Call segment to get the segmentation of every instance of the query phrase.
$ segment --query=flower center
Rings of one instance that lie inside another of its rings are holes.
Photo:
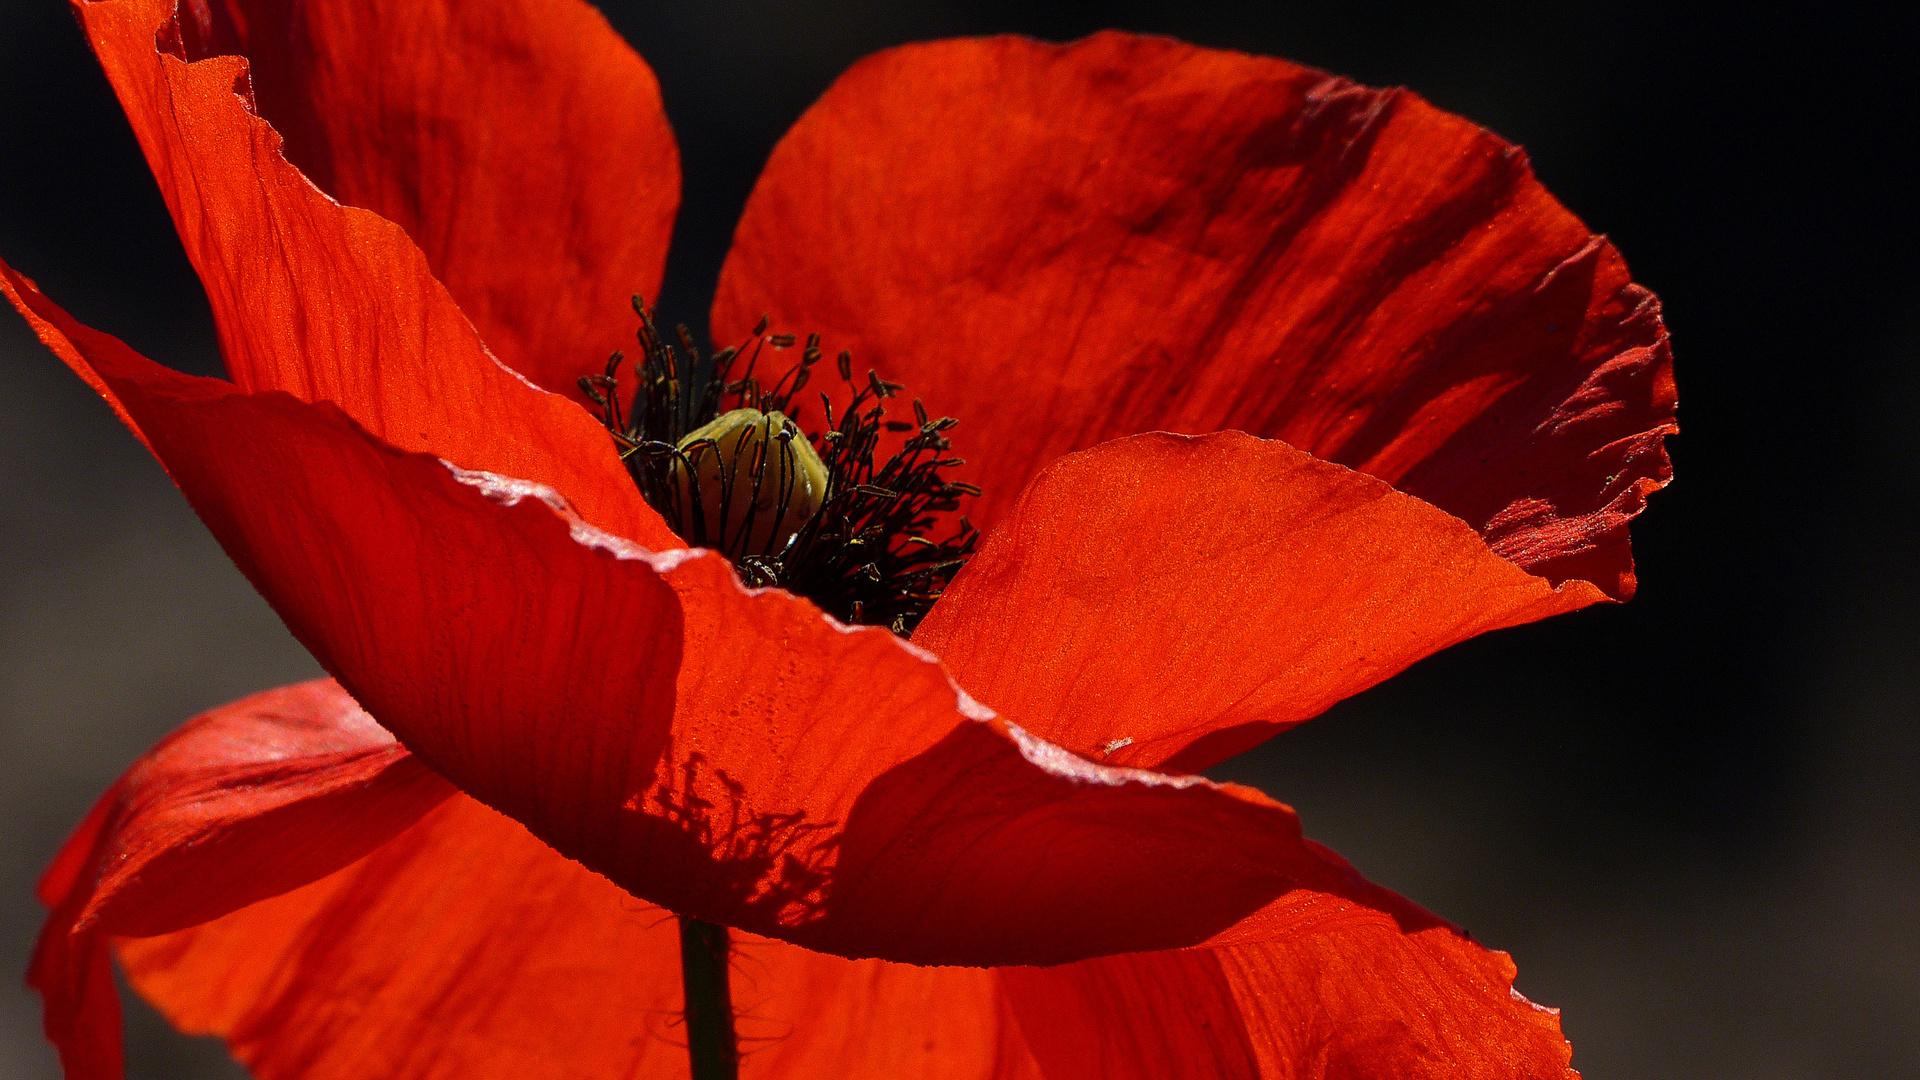
[[[888,418],[886,406],[904,387],[869,371],[863,383],[854,379],[851,353],[840,352],[835,366],[846,397],[837,413],[832,396],[821,391],[822,426],[811,434],[801,426],[805,405],[796,401],[822,357],[817,333],[769,388],[754,374],[764,350],[778,355],[797,343],[791,334],[768,335],[764,317],[747,342],[702,359],[685,325],[677,327],[678,351],[660,335],[652,313],[636,295],[641,355],[630,367],[639,384],[624,402],[618,374],[625,355],[614,352],[603,374],[580,379],[581,389],[596,405],[641,493],[685,542],[724,553],[750,587],[776,586],[807,598],[844,622],[885,626],[908,637],[972,552],[979,535],[963,515],[944,540],[931,535],[980,489],[944,478],[943,471],[960,465],[945,434],[959,422],[949,416],[931,420],[920,400],[912,401],[913,422]],[[745,358],[738,378],[731,372]]]
[[[771,558],[785,552],[825,503],[828,478],[820,458],[794,422],[779,411],[765,413],[753,408],[735,408],[683,437],[669,462],[673,505],[691,526],[691,541],[739,557]]]

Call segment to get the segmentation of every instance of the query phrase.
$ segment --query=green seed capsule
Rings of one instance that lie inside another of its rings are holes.
[[[828,479],[826,469],[804,433],[786,415],[743,408],[729,411],[681,439],[672,471],[681,504],[702,516],[703,536],[695,541],[734,557],[778,555],[824,504]]]

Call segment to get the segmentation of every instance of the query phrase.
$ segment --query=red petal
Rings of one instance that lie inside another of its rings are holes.
[[[107,794],[58,857],[41,883],[41,899],[53,909],[36,949],[28,980],[44,995],[46,1034],[58,1046],[69,1080],[117,1080],[121,1070],[119,1011],[105,946],[109,935],[157,933],[194,925],[324,877],[377,848],[451,793],[449,786],[416,763],[335,684],[325,680],[270,691],[221,707],[191,721],[135,764]]]
[[[1013,1021],[994,970],[956,967],[922,967],[871,960],[851,961],[748,935],[738,935],[734,979],[735,1005],[743,1011],[741,1032],[747,1077],[911,1077],[917,1080],[1043,1080],[1029,1048],[1031,1037]]]
[[[1197,438],[1156,433],[1119,440],[1060,459],[1037,477],[915,633],[983,703],[1010,716],[1035,718],[1036,734],[1087,755],[1128,765],[1196,772],[1269,738],[1442,648],[1483,632],[1582,607],[1605,598],[1585,581],[1557,589],[1500,557],[1465,523],[1380,481],[1278,443],[1226,432]]]
[[[659,548],[678,545],[626,476],[604,429],[573,402],[540,392],[495,361],[405,231],[372,213],[333,202],[282,157],[280,135],[250,109],[249,63],[236,55],[187,62],[156,47],[180,40],[172,0],[105,0],[76,7],[147,155],[185,246],[207,289],[228,370],[242,389],[283,389],[303,399],[335,401],[366,428],[397,447],[428,452],[462,465],[536,480],[564,494],[588,521]]]
[[[1049,1034],[1030,1041],[1048,1080],[1129,1080],[1178,1075],[1238,1078],[1394,1077],[1398,1080],[1574,1080],[1556,1012],[1533,1005],[1512,989],[1513,966],[1505,954],[1484,950],[1444,926],[1408,933],[1384,915],[1316,896],[1275,913],[1274,937],[1251,945],[1109,957],[1051,969],[1015,968],[1002,972],[1002,986],[1023,1031]]]
[[[672,915],[635,899],[532,838],[521,826],[465,798],[456,798],[366,859],[313,885],[181,933],[121,943],[121,955],[133,985],[185,1031],[222,1035],[259,1080],[495,1076],[596,1078],[685,1077],[677,931]],[[1037,1075],[998,1066],[1022,1061],[1026,1051],[1000,1005],[993,973],[975,969],[927,969],[822,956],[782,943],[742,935],[732,970],[746,1076],[901,1076],[1006,1080]]]
[[[665,907],[837,954],[927,963],[1050,963],[1208,941],[1279,897],[1306,890],[1353,897],[1360,882],[1303,843],[1292,812],[1246,789],[1098,768],[995,720],[958,690],[933,658],[880,628],[844,628],[785,592],[745,590],[719,557],[700,552],[650,553],[583,525],[526,482],[464,473],[376,442],[336,409],[169,372],[100,334],[77,341],[219,540],[317,658],[435,771],[636,895]]]
[[[345,203],[373,211],[405,229],[497,356],[547,389],[568,394],[634,332],[629,295],[657,295],[679,195],[679,159],[652,71],[595,9],[577,0],[471,0],[382,4],[272,0],[213,0],[179,23],[181,52],[194,60],[230,52],[248,57],[258,110],[286,139],[285,153],[326,192]]]
[[[185,1031],[222,1035],[261,1080],[478,1075],[647,1077],[684,1075],[673,919],[546,848],[514,823],[459,797],[371,855],[327,879],[196,928],[120,945],[131,983]],[[732,974],[747,1077],[831,1075],[948,1078],[1126,1078],[1177,1075],[1284,1078],[1326,1075],[1564,1077],[1567,1051],[1553,1018],[1511,994],[1511,964],[1439,926],[1404,935],[1390,916],[1321,897],[1295,897],[1248,924],[1260,941],[1220,948],[1116,956],[1052,969],[923,968],[831,957],[740,934]]]
[[[1556,582],[1578,576],[1623,599],[1634,582],[1624,523],[1670,475],[1660,439],[1673,428],[1674,395],[1666,338],[1652,296],[1630,282],[1620,256],[1545,193],[1514,146],[1403,91],[1375,91],[1283,62],[1109,32],[1067,47],[1014,38],[939,42],[890,50],[853,67],[777,147],[743,217],[714,303],[713,330],[727,340],[767,311],[783,329],[823,332],[828,350],[845,347],[961,423],[955,441],[985,489],[975,519],[995,520],[1040,467],[1067,452],[1140,431],[1245,429],[1376,476],[1470,523],[1502,554]]]

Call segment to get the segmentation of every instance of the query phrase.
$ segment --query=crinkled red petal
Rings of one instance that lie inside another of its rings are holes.
[[[1554,1017],[1511,992],[1512,965],[1427,919],[1422,926],[1418,910],[1376,890],[1371,908],[1320,895],[1290,897],[1235,930],[1239,945],[1107,957],[1050,969],[923,967],[831,957],[749,934],[736,934],[732,979],[746,1077],[910,1076],[949,1080],[1129,1080],[1181,1075],[1282,1080],[1347,1074],[1423,1078],[1567,1078],[1567,1048]],[[523,1077],[677,1077],[685,1073],[674,919],[541,844],[516,823],[458,796],[385,845],[328,878],[189,929],[119,944],[131,983],[186,1032],[221,1035],[259,1080],[324,1080],[375,1075],[400,1080],[504,1072]]]
[[[1447,646],[1489,630],[1564,612],[1604,599],[1598,588],[1578,580],[1555,588],[1495,554],[1471,526],[1376,479],[1279,443],[1224,432],[1199,438],[1156,433],[1123,439],[1062,458],[1036,477],[914,635],[982,702],[1011,716],[1045,718],[1037,735],[1114,764],[1197,772],[1308,718]]]
[[[457,464],[535,480],[563,494],[588,521],[656,549],[679,544],[628,478],[604,429],[577,404],[534,387],[494,359],[407,232],[374,212],[336,203],[283,157],[281,135],[254,111],[250,64],[239,55],[192,57],[172,0],[102,0],[75,5],[82,23],[126,111],[209,297],[229,373],[243,390],[284,390],[304,400],[334,402],[367,429],[397,447],[434,454]],[[584,365],[590,369],[609,346],[597,346]],[[410,107],[430,108],[425,98],[409,97]],[[188,2],[188,16],[205,7]],[[456,242],[436,239],[449,252]]]
[[[467,472],[381,444],[334,407],[173,373],[76,324],[15,276],[3,279],[54,351],[93,370],[132,417],[215,536],[320,662],[436,772],[641,898],[665,907],[839,955],[949,964],[1047,963],[1209,942],[1285,897],[1324,894],[1372,905],[1365,883],[1303,841],[1293,812],[1250,790],[1152,773],[1104,770],[995,718],[957,689],[935,658],[879,628],[846,628],[784,592],[745,590],[718,556],[700,552],[651,553],[585,525],[547,492],[521,481]]]
[[[396,4],[267,0],[208,0],[182,6],[174,43],[185,60],[232,54],[247,57],[257,111],[286,139],[285,154],[323,190],[343,203],[373,211],[404,229],[496,355],[537,383],[558,393],[577,394],[576,378],[598,370],[609,353],[632,339],[631,294],[657,295],[680,191],[678,153],[652,71],[594,8],[575,0],[425,0]]]
[[[193,929],[119,945],[131,984],[184,1031],[221,1035],[258,1080],[405,1080],[481,1076],[623,1080],[686,1076],[677,927],[672,914],[636,899],[530,836],[522,826],[464,797],[456,797],[371,855],[321,881]],[[910,1076],[944,1080],[1039,1080],[989,971],[846,960],[740,934],[731,975],[746,1076]]]
[[[1107,957],[1052,969],[1016,968],[1002,971],[1003,991],[1048,1080],[1137,1080],[1186,1074],[1236,1080],[1320,1080],[1332,1077],[1386,1077],[1414,1080],[1575,1080],[1556,1011],[1533,1005],[1512,988],[1514,968],[1505,954],[1481,949],[1450,928],[1433,927],[1412,932],[1380,913],[1317,897],[1284,911],[1267,911],[1249,925],[1271,918],[1256,941],[1234,946]]]
[[[746,209],[713,306],[714,332],[728,340],[768,312],[782,329],[822,332],[827,351],[843,348],[961,423],[953,438],[984,493],[973,515],[981,524],[999,520],[1038,469],[1065,453],[1138,432],[1247,430],[1373,475],[1470,523],[1497,552],[1554,583],[1579,578],[1620,599],[1634,589],[1626,522],[1670,475],[1661,439],[1674,429],[1674,392],[1667,341],[1653,296],[1631,282],[1620,256],[1544,191],[1516,147],[1403,91],[1373,91],[1292,63],[1108,32],[1065,47],[1009,37],[903,46],[866,59],[843,76],[778,145]]]
[[[421,766],[329,679],[261,693],[196,717],[142,758],[107,792],[43,877],[39,895],[52,910],[35,951],[28,981],[44,996],[46,1033],[59,1049],[68,1080],[119,1080],[121,1073],[120,1013],[107,948],[111,936],[155,934],[193,926],[325,877],[382,845],[454,792],[447,784]]]

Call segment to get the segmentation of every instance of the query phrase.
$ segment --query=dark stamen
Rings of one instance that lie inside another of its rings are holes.
[[[643,496],[687,543],[722,551],[750,586],[776,586],[808,598],[842,621],[886,626],[908,637],[972,553],[979,536],[965,516],[944,540],[928,535],[979,487],[945,479],[940,473],[963,464],[944,434],[959,422],[949,416],[931,419],[922,401],[913,401],[913,423],[887,418],[884,403],[905,388],[872,372],[856,383],[850,352],[839,352],[835,367],[849,397],[837,414],[831,396],[821,393],[825,427],[808,436],[769,423],[758,438],[733,437],[731,452],[710,438],[680,445],[692,433],[733,408],[780,414],[796,424],[801,410],[793,404],[822,356],[819,334],[808,335],[800,360],[765,388],[754,372],[763,348],[785,350],[797,343],[794,334],[768,334],[764,317],[747,341],[702,361],[685,326],[677,327],[685,363],[659,333],[651,310],[636,296],[641,356],[631,367],[638,383],[624,409],[620,393],[621,352],[612,355],[603,374],[580,379],[581,390],[597,406]],[[819,508],[781,544],[777,543],[795,512],[797,438],[812,445],[827,473],[826,489]],[[750,550],[762,491],[773,493],[772,526],[759,550]],[[703,466],[719,487],[719,520],[710,525],[699,485]],[[749,496],[743,520],[730,530],[727,521],[737,489]],[[876,462],[882,432],[906,436],[894,453]],[[737,379],[730,370],[743,353],[747,359]]]

